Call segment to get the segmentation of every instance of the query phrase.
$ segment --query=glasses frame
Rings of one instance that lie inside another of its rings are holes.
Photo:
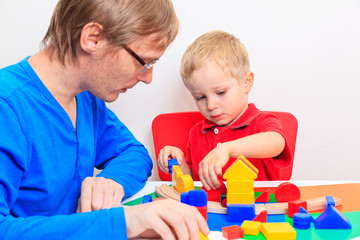
[[[141,71],[144,72],[153,67],[153,66],[156,62],[158,60],[154,60],[148,63],[144,63],[146,62],[140,58],[133,50],[126,45],[123,45],[123,48],[132,56],[143,66],[144,66],[144,69]]]

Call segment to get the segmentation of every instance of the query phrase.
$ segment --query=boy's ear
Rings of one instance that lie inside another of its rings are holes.
[[[88,53],[94,52],[99,46],[99,43],[104,40],[103,27],[100,23],[92,22],[85,25],[82,30],[80,38],[80,48],[84,51]]]
[[[253,72],[247,72],[244,77],[243,84],[244,84],[246,93],[249,93],[251,90],[254,83],[254,76]]]

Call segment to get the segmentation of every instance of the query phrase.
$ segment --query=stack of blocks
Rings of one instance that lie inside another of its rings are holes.
[[[241,155],[227,170],[223,176],[223,178],[227,180],[227,205],[234,204],[254,204],[255,200],[254,199],[254,181],[257,177],[258,169],[249,162],[245,157]]]
[[[227,170],[223,176],[224,179],[227,179],[227,217],[228,221],[236,221],[251,220],[255,217],[254,192],[254,181],[257,177],[258,171],[245,157],[241,155],[234,162]]]

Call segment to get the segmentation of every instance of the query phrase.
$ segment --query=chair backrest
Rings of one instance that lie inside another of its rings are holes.
[[[200,112],[179,112],[175,113],[169,113],[161,114],[155,117],[152,123],[152,131],[155,150],[156,158],[157,163],[158,156],[161,149],[167,145],[174,146],[178,147],[185,153],[187,143],[189,135],[190,130],[195,123],[199,122],[204,119]],[[296,140],[298,124],[296,119],[291,113],[285,112],[275,112],[271,111],[271,113],[275,114],[280,120],[284,130],[288,137],[289,145],[294,155],[295,151]],[[171,181],[171,175],[163,172],[158,169],[159,174],[159,178],[163,181]],[[290,179],[292,170],[292,166],[291,164],[290,175],[284,177],[288,179],[281,179],[286,180]]]

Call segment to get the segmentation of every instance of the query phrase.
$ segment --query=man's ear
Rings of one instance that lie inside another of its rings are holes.
[[[99,44],[103,39],[104,41],[103,27],[100,23],[92,22],[85,25],[82,30],[80,38],[80,48],[84,51],[88,53],[94,52],[99,46]]]
[[[247,72],[244,77],[243,83],[245,88],[246,93],[249,93],[251,90],[254,83],[254,76],[253,72]]]

